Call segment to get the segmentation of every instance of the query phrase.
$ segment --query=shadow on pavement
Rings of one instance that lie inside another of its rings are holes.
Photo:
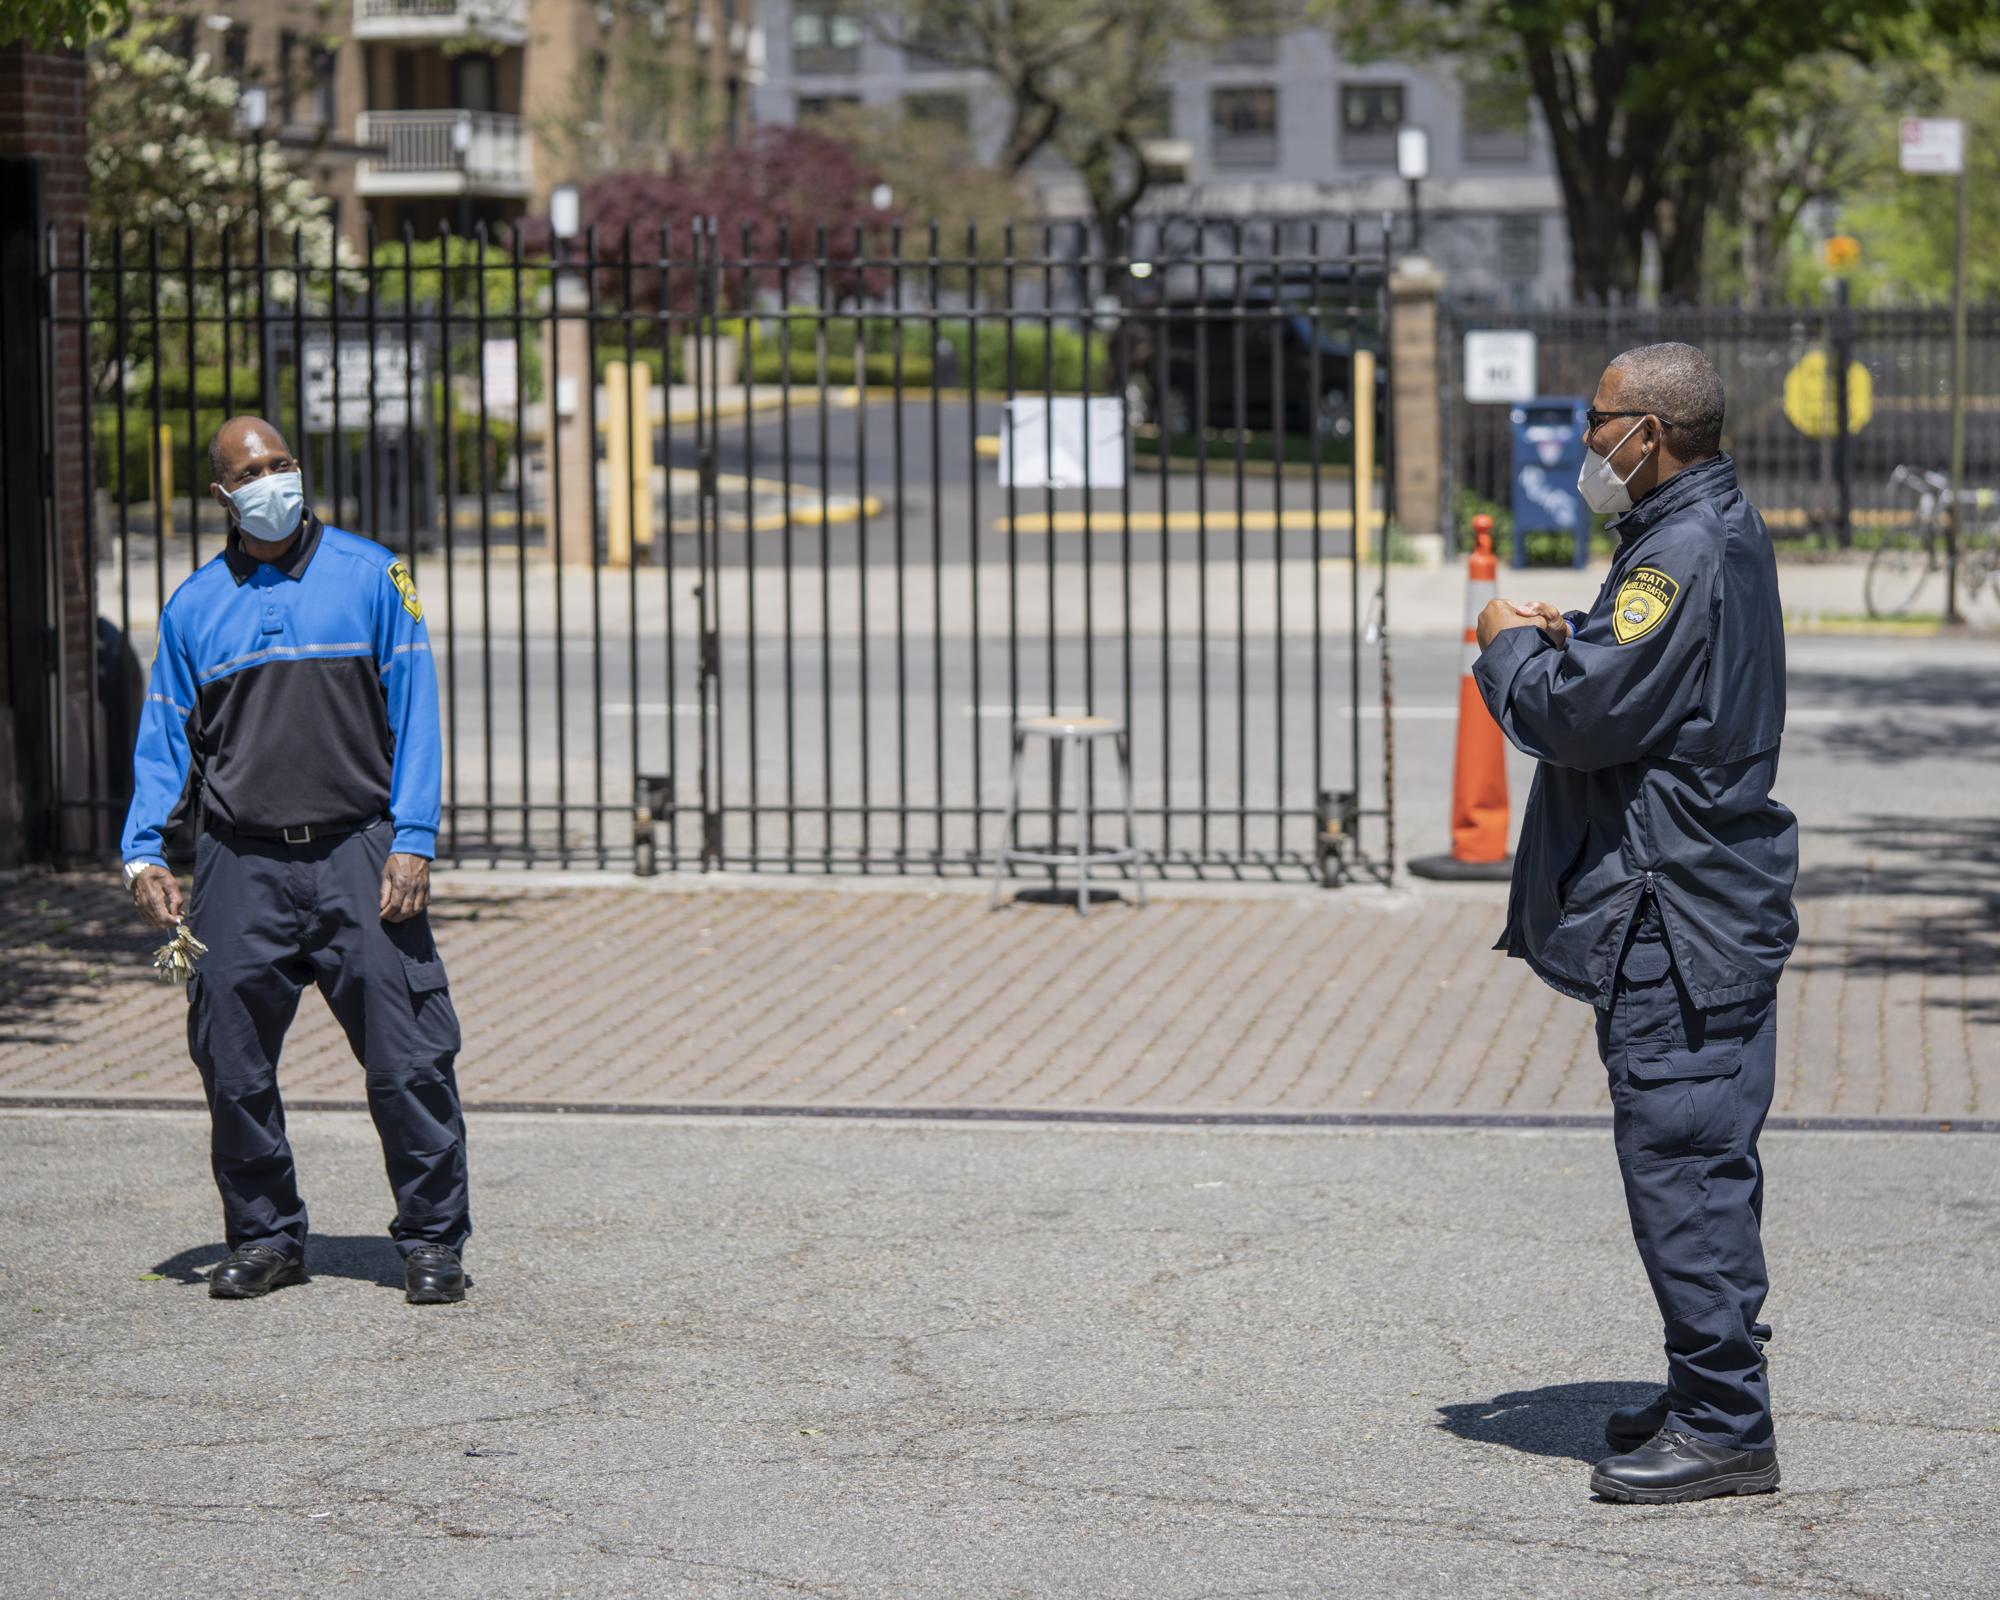
[[[29,876],[0,888],[0,1043],[61,1044],[59,1008],[118,984],[156,982],[151,967],[153,951],[166,937],[141,925],[117,876],[104,873]]]
[[[1858,864],[1806,866],[1801,872],[1795,893],[1799,898],[1854,894],[1967,897],[1983,896],[2000,903],[2000,822],[1989,818],[1946,818],[1937,816],[1877,814],[1847,826],[1812,828],[1810,836],[1843,841],[1841,853],[1860,858]],[[1808,857],[1814,854],[1809,838],[1801,842]]]
[[[1498,1444],[1529,1454],[1563,1457],[1593,1464],[1612,1453],[1602,1436],[1607,1415],[1621,1406],[1650,1404],[1660,1393],[1660,1385],[1631,1382],[1592,1382],[1557,1385],[1496,1395],[1491,1401],[1440,1406],[1440,1428],[1469,1441]]]
[[[343,1278],[401,1291],[405,1283],[403,1259],[387,1235],[342,1236],[313,1234],[308,1242],[306,1264],[308,1277]],[[229,1251],[225,1244],[213,1243],[189,1248],[149,1269],[180,1283],[204,1282],[210,1269],[228,1257]]]

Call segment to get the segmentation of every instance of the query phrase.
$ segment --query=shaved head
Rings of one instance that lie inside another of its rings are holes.
[[[216,430],[209,447],[210,477],[215,484],[230,487],[232,478],[241,472],[247,461],[278,457],[292,459],[288,445],[280,431],[268,421],[258,417],[243,415],[228,419]]]
[[[1713,366],[1700,350],[1685,343],[1667,342],[1642,347],[1622,353],[1610,363],[1606,373],[1619,373],[1618,409],[1651,413],[1667,426],[1667,441],[1675,457],[1688,464],[1716,455],[1720,450],[1725,411],[1724,389]]]

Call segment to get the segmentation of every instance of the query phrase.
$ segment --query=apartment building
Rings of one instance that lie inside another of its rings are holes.
[[[532,21],[557,22],[533,70],[543,75],[575,68],[575,33],[595,18],[572,0],[205,0],[192,16],[194,44],[216,55],[223,69],[262,94],[263,126],[245,128],[246,137],[261,135],[334,202],[342,231],[359,246],[371,221],[380,236],[396,237],[406,224],[428,237],[443,220],[458,228],[511,221],[537,197],[530,109],[534,95],[528,51]]]
[[[1463,82],[1449,63],[1350,63],[1341,59],[1325,26],[1298,26],[1263,33],[1245,32],[1205,54],[1188,58],[1171,76],[1149,157],[1179,179],[1154,190],[1142,208],[1151,213],[1312,217],[1395,214],[1398,251],[1417,249],[1440,264],[1455,295],[1518,307],[1565,303],[1570,292],[1567,229],[1545,131],[1525,91]],[[754,93],[759,121],[795,121],[842,104],[898,105],[908,114],[953,122],[990,156],[1005,135],[1006,107],[996,87],[980,73],[946,69],[917,50],[886,39],[867,20],[863,0],[764,0],[759,10],[769,42],[767,79]],[[1397,176],[1397,133],[1408,126],[1428,133],[1430,175],[1417,189],[1417,226],[1412,226],[1410,188]],[[1085,215],[1081,186],[1051,161],[1033,169],[1045,206],[1054,215]]]

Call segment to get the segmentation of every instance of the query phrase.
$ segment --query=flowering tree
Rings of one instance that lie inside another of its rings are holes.
[[[600,292],[621,303],[627,301],[626,239],[630,237],[629,302],[634,309],[690,309],[694,287],[690,273],[678,264],[690,260],[695,220],[714,219],[723,305],[740,308],[760,288],[778,287],[781,275],[773,265],[781,251],[807,268],[793,273],[787,286],[793,295],[810,291],[820,255],[822,226],[828,291],[836,301],[884,292],[888,275],[879,268],[855,263],[885,256],[894,212],[874,209],[870,197],[881,176],[836,139],[808,128],[768,125],[754,128],[740,147],[714,147],[699,158],[673,157],[665,173],[618,172],[595,179],[582,189],[582,219],[594,230]],[[547,220],[538,218],[527,239],[531,247],[548,245]],[[660,271],[662,229],[667,231],[672,270]]]
[[[254,230],[258,207],[259,159],[250,142],[234,127],[240,84],[218,71],[205,51],[184,58],[159,43],[170,24],[162,18],[141,18],[120,37],[107,41],[89,66],[89,170],[92,232],[108,240],[115,231],[193,227],[212,237],[228,226]],[[268,229],[282,239],[322,217],[326,206],[278,153],[267,147],[261,154],[262,210]]]

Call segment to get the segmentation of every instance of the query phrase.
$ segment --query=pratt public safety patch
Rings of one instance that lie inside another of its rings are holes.
[[[423,609],[411,575],[403,562],[397,560],[388,568],[388,575],[401,595],[403,608],[416,620],[422,620]]]
[[[1678,582],[1654,568],[1638,568],[1629,574],[1618,592],[1612,619],[1614,637],[1618,643],[1632,642],[1654,629],[1666,615],[1678,593]]]

